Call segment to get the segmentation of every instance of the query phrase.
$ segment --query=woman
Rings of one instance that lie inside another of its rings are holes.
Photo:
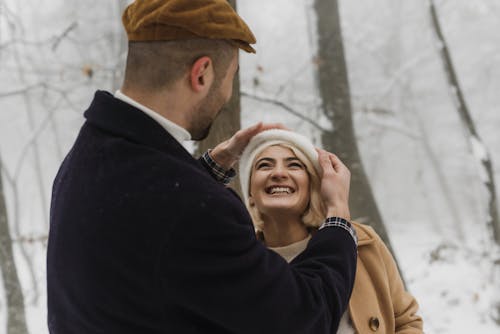
[[[243,153],[240,162],[240,178],[245,202],[252,216],[258,237],[266,246],[279,254],[289,262],[304,250],[311,236],[324,220],[325,212],[320,195],[320,188],[318,155],[313,145],[307,138],[289,131],[273,129],[261,133],[253,138]],[[337,333],[396,333],[405,334],[422,333],[422,319],[417,315],[418,303],[405,289],[393,258],[380,238],[371,227],[353,222],[358,238],[358,255],[356,277],[348,309],[343,316]]]

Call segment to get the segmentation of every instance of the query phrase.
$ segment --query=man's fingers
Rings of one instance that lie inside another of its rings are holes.
[[[260,122],[252,126],[239,130],[229,139],[219,144],[211,151],[211,155],[214,160],[221,165],[230,167],[234,165],[251,139],[257,134],[265,130],[272,129],[286,129],[281,123],[273,123],[265,124]]]
[[[242,144],[246,146],[246,145],[254,136],[263,131],[273,129],[278,129],[289,130],[285,126],[280,123],[269,123],[265,124],[260,122],[252,126],[241,130],[236,133],[234,137],[237,142]]]
[[[336,172],[338,172],[345,168],[345,166],[342,162],[336,155],[332,153],[328,153],[328,156],[333,168]]]
[[[273,129],[279,129],[283,130],[292,131],[281,123],[269,123],[267,124],[263,124],[262,129],[259,131],[263,131]]]
[[[324,173],[326,172],[345,173],[350,174],[349,170],[341,160],[334,154],[321,149],[315,148],[318,152],[319,156],[319,161]]]
[[[334,169],[328,152],[324,150],[320,149],[317,148],[319,162],[322,169],[323,175],[334,172]]]
[[[243,129],[241,129],[235,133],[233,137],[231,138],[234,144],[234,145],[238,146],[241,145],[245,146],[249,142],[251,138],[261,131],[263,131],[261,129],[263,124],[264,123],[260,122],[250,127]]]
[[[350,172],[346,165],[338,158],[335,154],[329,153],[329,158],[332,164],[334,170],[338,173],[343,173],[350,174]]]
[[[243,129],[239,131],[240,133],[243,137],[248,136],[252,136],[261,131],[263,124],[264,123],[260,122],[258,123],[245,129]]]

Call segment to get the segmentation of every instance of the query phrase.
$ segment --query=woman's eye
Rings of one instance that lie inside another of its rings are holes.
[[[257,169],[261,169],[263,168],[270,167],[270,164],[268,163],[261,163],[257,165]]]
[[[290,162],[289,167],[294,168],[298,168],[302,169],[303,167],[303,165],[299,163],[291,163]]]

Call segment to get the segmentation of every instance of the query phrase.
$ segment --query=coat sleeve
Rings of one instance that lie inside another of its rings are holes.
[[[391,297],[393,303],[395,323],[395,333],[400,334],[419,334],[423,333],[423,322],[421,317],[417,314],[418,308],[418,304],[415,298],[410,293],[406,291],[400,275],[397,266],[393,257],[379,236],[377,235],[380,252],[386,267]]]
[[[257,333],[318,334],[335,333],[340,319],[346,308],[353,287],[356,265],[356,246],[350,234],[341,228],[329,227],[317,232],[300,258],[291,266],[276,253],[267,249],[257,240],[247,212],[242,205],[234,205],[234,196],[228,192],[229,196],[225,200],[215,196],[196,199],[190,203],[190,210],[179,209],[176,215],[183,216],[164,250],[163,292],[168,303],[167,310],[170,314],[175,313],[178,319],[185,318],[193,326],[199,326],[200,332],[207,331],[208,326],[214,326],[210,332],[253,334]]]

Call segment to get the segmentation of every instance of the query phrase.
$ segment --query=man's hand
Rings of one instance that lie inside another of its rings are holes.
[[[335,216],[350,220],[350,213],[348,204],[350,184],[350,171],[341,161],[337,156],[321,149],[317,149],[319,156],[319,162],[322,168],[321,181],[321,195],[327,210],[327,217]]]
[[[243,151],[253,136],[263,131],[271,129],[286,129],[283,125],[278,123],[270,124],[264,124],[260,121],[258,124],[238,131],[229,139],[217,145],[210,153],[210,155],[214,161],[222,167],[228,170],[234,166],[234,165],[239,159]]]

